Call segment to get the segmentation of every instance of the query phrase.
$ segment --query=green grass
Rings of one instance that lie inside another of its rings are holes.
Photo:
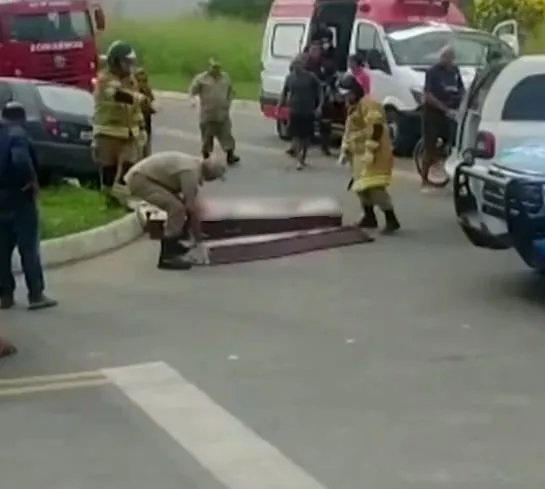
[[[232,79],[239,98],[255,99],[258,90],[260,70],[259,66],[263,29],[262,25],[228,19],[209,19],[202,17],[193,17],[168,20],[122,21],[112,20],[100,38],[101,52],[105,51],[110,42],[121,39],[130,43],[137,53],[140,63],[149,71],[155,89],[175,90],[185,91],[192,77],[206,69],[210,58],[214,57],[220,61],[224,70],[228,72]]]
[[[40,191],[39,199],[40,213],[41,239],[49,239],[63,236],[83,231],[106,224],[121,217],[127,213],[124,209],[112,209],[106,207],[104,198],[100,192],[66,185],[44,189]]]
[[[187,92],[189,86],[192,79],[181,75],[163,74],[158,74],[152,73],[150,76],[151,83],[154,89],[159,90],[174,91]],[[235,98],[245,100],[257,100],[259,93],[259,81],[240,81],[234,80],[233,82],[235,93]]]

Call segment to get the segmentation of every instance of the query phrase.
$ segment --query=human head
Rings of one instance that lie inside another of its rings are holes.
[[[455,58],[455,52],[452,46],[451,45],[447,45],[442,48],[440,52],[439,59],[440,64],[444,65],[445,66],[452,66],[454,62]]]
[[[226,166],[217,160],[213,158],[209,158],[201,162],[201,173],[203,180],[208,182],[213,181],[219,179],[223,179],[226,171]]]
[[[6,103],[2,109],[1,115],[3,120],[9,123],[17,123],[19,124],[25,122],[26,118],[26,111],[21,103],[13,101],[11,101]]]
[[[219,77],[221,74],[221,65],[217,59],[213,58],[212,57],[209,61],[209,66],[208,70],[210,74],[214,77]]]
[[[353,70],[363,65],[361,58],[358,54],[353,54],[349,56],[348,61],[348,65],[349,69]]]
[[[136,54],[131,45],[123,41],[114,41],[109,47],[107,51],[106,58],[109,68],[123,76],[127,76],[135,72],[137,60]]]
[[[309,47],[308,53],[308,57],[311,59],[316,59],[321,57],[322,53],[322,47],[320,43],[318,42],[313,42]]]
[[[338,87],[339,93],[344,99],[347,105],[352,105],[358,102],[362,98],[364,97],[365,93],[363,88],[353,75],[349,73],[346,73],[339,82]]]
[[[305,69],[306,65],[308,61],[308,57],[304,54],[298,54],[294,59],[291,64],[291,67],[292,71],[297,73],[300,72]]]

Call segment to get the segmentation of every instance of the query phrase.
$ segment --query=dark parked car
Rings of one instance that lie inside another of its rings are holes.
[[[27,112],[29,134],[34,143],[38,159],[40,180],[45,183],[59,177],[78,178],[82,184],[96,184],[99,180],[99,170],[92,158],[91,150],[92,134],[93,97],[90,93],[74,87],[54,84],[42,81],[0,77],[0,108],[10,101],[18,101],[24,106]]]

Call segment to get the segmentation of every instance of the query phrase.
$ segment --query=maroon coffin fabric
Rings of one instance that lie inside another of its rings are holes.
[[[309,231],[301,231],[283,236],[267,236],[261,241],[256,241],[251,238],[236,240],[227,240],[209,244],[209,252],[211,265],[221,265],[271,259],[292,255],[333,248],[366,243],[374,241],[370,236],[359,228],[351,227],[338,227],[338,228]]]

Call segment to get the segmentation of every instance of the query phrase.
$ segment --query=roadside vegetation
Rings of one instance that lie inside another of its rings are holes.
[[[166,20],[148,19],[141,21],[111,20],[101,39],[101,49],[105,50],[111,41],[121,39],[130,42],[135,49],[141,62],[149,72],[153,86],[158,89],[181,91],[186,91],[193,76],[206,69],[210,57],[216,57],[233,79],[238,99],[256,99],[259,91],[260,57],[264,23],[272,0],[210,0],[207,11],[200,16],[185,18],[175,18]],[[515,17],[519,21],[525,51],[530,53],[545,52],[545,0],[464,0],[461,4],[467,16],[474,25],[488,29],[498,22]]]
[[[113,209],[106,207],[104,198],[100,192],[70,185],[60,185],[40,190],[39,198],[41,235],[42,240],[60,237],[76,233],[104,225],[122,217],[127,213],[124,209]]]

